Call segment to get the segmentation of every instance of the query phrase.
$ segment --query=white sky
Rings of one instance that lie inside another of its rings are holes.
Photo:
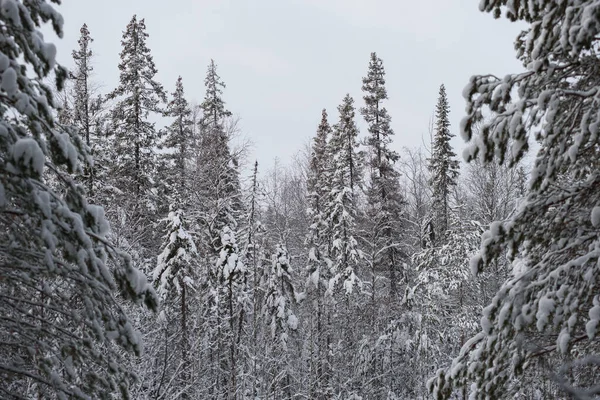
[[[367,133],[357,109],[362,106],[361,78],[366,74],[370,53],[374,50],[383,60],[387,75],[388,108],[396,135],[394,149],[419,146],[426,135],[441,83],[445,83],[450,103],[452,131],[458,134],[458,124],[464,113],[462,90],[472,75],[491,73],[501,76],[523,69],[515,57],[513,42],[522,26],[479,12],[477,1],[466,0],[105,0],[65,0],[59,8],[65,19],[65,35],[63,40],[50,40],[57,44],[59,62],[68,67],[72,66],[71,51],[76,48],[81,24],[87,23],[93,38],[96,77],[104,93],[113,89],[118,81],[118,65],[122,32],[134,13],[145,19],[149,38],[148,43],[159,71],[158,78],[168,92],[172,93],[177,76],[182,75],[188,100],[201,101],[204,95],[204,78],[209,59],[214,58],[227,85],[224,95],[228,108],[241,118],[243,132],[254,144],[251,159],[257,158],[263,169],[272,166],[274,157],[287,160],[300,149],[315,132],[322,107],[328,110],[331,125],[336,122],[338,106],[346,92],[354,97],[361,134]],[[455,151],[460,155],[465,143],[455,137]]]

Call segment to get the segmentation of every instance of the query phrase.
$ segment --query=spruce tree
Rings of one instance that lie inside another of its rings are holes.
[[[129,257],[116,251],[106,238],[109,229],[102,207],[89,204],[83,194],[85,190],[72,179],[71,174],[82,172],[83,164],[90,156],[78,131],[56,123],[53,117],[56,107],[51,89],[43,82],[53,74],[61,91],[68,72],[55,62],[56,46],[44,42],[41,27],[49,21],[58,37],[62,37],[62,17],[49,2],[41,0],[33,2],[3,2],[0,17],[2,43],[0,57],[0,243],[0,392],[1,398],[102,398],[127,397],[135,375],[124,366],[124,355],[117,345],[140,355],[142,349],[139,337],[117,296],[156,308],[158,299],[146,281],[146,277],[132,266]]]
[[[292,385],[293,372],[291,368],[291,350],[289,346],[290,337],[298,327],[298,320],[292,307],[296,302],[296,294],[292,277],[292,270],[287,251],[283,245],[278,244],[271,260],[271,268],[266,277],[266,288],[264,312],[270,333],[270,339],[267,350],[269,354],[270,368],[270,395],[279,398],[291,399],[294,392]]]
[[[399,174],[393,164],[399,159],[399,155],[389,148],[394,133],[390,125],[391,119],[383,103],[388,98],[385,86],[385,73],[382,60],[372,52],[367,75],[363,80],[364,99],[366,106],[360,110],[368,126],[369,136],[366,140],[370,150],[369,160],[370,174],[370,181],[367,190],[369,229],[370,233],[372,278],[371,283],[372,302],[374,307],[376,291],[375,285],[377,270],[389,270],[390,290],[390,295],[394,297],[397,293],[397,273],[401,260],[401,253],[399,247],[402,234],[401,223],[403,215],[404,200],[400,191]]]
[[[434,245],[440,245],[445,243],[446,233],[449,227],[450,197],[452,187],[456,185],[459,172],[459,161],[455,159],[456,155],[453,151],[450,141],[454,135],[450,133],[449,110],[449,106],[444,85],[440,86],[438,101],[436,108],[436,120],[435,129],[432,146],[432,153],[429,162],[429,167],[431,175],[430,182],[432,189],[432,217],[434,240]]]
[[[155,128],[155,124],[149,121],[149,113],[163,113],[159,105],[166,101],[166,95],[161,84],[154,80],[157,70],[146,42],[148,37],[144,19],[138,20],[135,14],[123,32],[121,59],[119,66],[120,73],[119,86],[107,97],[119,99],[112,112],[112,126],[114,138],[114,149],[115,155],[114,179],[117,187],[126,193],[131,193],[136,196],[145,196],[150,186],[151,179],[154,169],[154,149],[158,143],[158,134]]]
[[[328,287],[331,276],[328,264],[329,255],[331,244],[327,214],[329,198],[329,180],[330,162],[328,142],[332,129],[328,122],[327,112],[323,108],[321,119],[312,145],[307,182],[307,200],[308,206],[307,215],[309,219],[309,232],[307,238],[307,244],[309,248],[308,261],[308,274],[307,285],[308,299],[311,309],[310,316],[313,328],[311,335],[310,358],[311,374],[309,384],[310,398],[324,399],[330,391],[331,370],[330,370],[328,344],[329,340],[327,303],[324,294]]]
[[[238,249],[236,238],[242,225],[243,210],[237,163],[235,158],[231,153],[226,123],[231,114],[226,108],[222,96],[225,86],[218,74],[216,64],[211,60],[205,81],[206,91],[204,100],[200,106],[202,113],[200,140],[196,179],[193,183],[195,204],[194,205],[201,228],[197,241],[199,249],[209,265],[214,265],[203,284],[207,287],[205,302],[206,324],[205,328],[206,338],[211,347],[208,355],[212,361],[208,375],[216,384],[209,394],[214,397],[221,396],[231,396],[243,386],[240,380],[244,363],[238,359],[241,350],[240,341],[245,329],[246,312],[251,305],[248,282],[248,272],[244,263],[243,250]]]
[[[355,113],[352,99],[348,93],[338,108],[339,114],[339,121],[334,127],[332,137],[328,144],[328,154],[332,161],[329,172],[330,189],[327,207],[327,219],[329,228],[331,232],[331,247],[330,254],[332,261],[332,276],[329,287],[331,293],[337,286],[340,280],[346,294],[351,294],[358,281],[355,270],[360,255],[355,237],[356,200],[355,196],[360,180],[360,163],[358,151],[358,129],[354,121]]]
[[[355,120],[354,100],[348,93],[344,98],[342,102],[338,107],[339,119],[338,123],[334,125],[333,134],[329,143],[329,154],[333,162],[331,171],[329,171],[332,181],[332,185],[337,185],[338,188],[343,187],[348,187],[353,193],[356,188],[357,190],[361,180],[361,163],[359,154],[358,131]],[[337,170],[337,177],[334,176]]]
[[[251,378],[248,390],[255,397],[259,395],[263,378],[259,372],[263,368],[265,356],[264,349],[261,345],[261,335],[264,331],[262,324],[264,320],[261,310],[264,303],[265,289],[264,281],[268,267],[266,265],[267,257],[265,253],[264,239],[265,229],[261,221],[261,204],[263,197],[262,190],[259,185],[258,168],[258,161],[255,161],[251,182],[250,192],[247,201],[244,237],[244,262],[248,270],[248,285],[251,292],[251,323],[251,334],[247,338],[251,342],[247,344],[248,350],[246,355]]]
[[[235,233],[226,225],[221,232],[221,241],[222,245],[219,257],[216,262],[216,268],[215,272],[218,281],[216,305],[218,309],[220,321],[224,324],[218,328],[221,336],[216,338],[219,343],[227,347],[225,351],[218,352],[222,370],[221,373],[228,374],[219,376],[219,379],[223,380],[224,386],[222,393],[226,393],[226,398],[233,398],[239,389],[240,384],[239,379],[241,375],[240,371],[243,366],[239,359],[241,337],[243,333],[245,314],[249,304],[247,285],[248,281],[248,273],[247,268],[240,256]]]
[[[327,301],[332,308],[330,312],[332,333],[328,335],[331,371],[345,371],[355,350],[357,332],[352,327],[352,315],[357,305],[358,291],[362,283],[358,276],[359,261],[362,257],[356,238],[357,194],[360,184],[360,162],[358,152],[358,131],[354,119],[353,99],[347,94],[338,108],[340,114],[339,121],[334,127],[328,146],[328,155],[331,160],[331,166],[328,172],[330,189],[326,211],[326,219],[331,237],[329,256],[326,260],[329,269],[328,273],[330,277],[326,294]],[[334,381],[330,386],[334,393],[346,393],[346,382]]]
[[[79,120],[83,126],[82,133],[83,131],[86,144],[90,146],[90,127],[89,112],[90,104],[89,81],[90,75],[93,70],[91,63],[91,59],[93,54],[90,45],[93,40],[90,35],[87,24],[84,24],[80,30],[81,35],[78,42],[79,46],[79,50],[73,50],[72,55],[75,65],[75,69],[71,74],[71,78],[75,83],[74,93],[75,91],[74,107],[76,111],[76,120]]]
[[[328,181],[328,171],[329,167],[328,152],[328,140],[332,130],[327,120],[328,116],[326,110],[323,108],[321,121],[317,129],[313,142],[309,164],[309,168],[307,180],[307,201],[309,207],[307,211],[310,222],[308,241],[309,246],[309,274],[314,274],[321,275],[321,268],[328,251],[327,224],[325,220],[325,215],[329,192]],[[314,282],[316,288],[317,282]]]
[[[600,31],[600,17],[596,1],[566,1],[510,2],[498,0],[485,0],[479,5],[482,11],[528,24],[516,40],[515,49],[526,70],[500,78],[491,75],[473,76],[463,92],[467,101],[467,114],[461,124],[461,136],[470,142],[465,154],[468,161],[478,158],[485,163],[498,162],[515,168],[529,150],[528,141],[534,138],[539,142],[526,195],[508,221],[494,221],[482,236],[480,253],[470,262],[472,272],[479,273],[491,269],[497,261],[506,255],[513,264],[512,273],[483,311],[480,332],[465,344],[457,358],[430,383],[434,396],[439,399],[450,399],[455,389],[469,388],[473,399],[504,398],[526,393],[531,386],[541,389],[542,385],[551,388],[542,397],[590,399],[600,396],[598,361],[598,335],[600,328],[600,300],[598,296],[600,233],[600,153],[598,130],[600,122],[597,44]],[[493,117],[483,122],[483,111],[489,111]],[[478,137],[475,128],[482,122]]]
[[[102,117],[105,101],[100,95],[95,96],[95,89],[92,82],[93,66],[92,68],[93,53],[91,47],[93,40],[85,23],[80,30],[79,49],[72,52],[75,67],[70,74],[70,78],[73,83],[73,117],[72,122],[80,131],[94,158],[94,164],[85,165],[84,178],[89,196],[95,196],[95,187],[100,185],[97,181],[98,169],[97,165],[106,168],[106,151],[103,147],[101,129],[103,124]]]
[[[183,210],[178,209],[170,212],[165,221],[167,225],[167,231],[162,251],[157,260],[157,264],[153,274],[153,280],[163,304],[163,318],[167,324],[173,323],[179,325],[178,334],[174,343],[180,356],[177,363],[172,363],[171,368],[164,366],[165,370],[169,370],[169,379],[173,379],[180,384],[173,390],[181,391],[183,398],[189,398],[189,387],[192,383],[191,376],[192,364],[191,343],[194,338],[192,332],[196,323],[195,319],[196,311],[191,305],[195,303],[193,299],[193,294],[196,290],[196,283],[198,279],[197,264],[197,250],[192,237],[188,231],[186,217]],[[166,347],[163,351],[168,351]]]
[[[165,136],[161,145],[171,151],[164,153],[166,163],[166,167],[169,172],[165,178],[167,180],[168,192],[171,198],[170,204],[177,203],[181,208],[186,202],[189,195],[189,172],[187,169],[187,163],[190,158],[193,131],[192,127],[191,110],[185,97],[181,75],[177,80],[175,90],[172,94],[172,100],[167,104],[166,115],[174,119],[171,125],[167,127]]]
[[[199,195],[202,200],[201,206],[207,222],[209,245],[217,255],[220,250],[221,245],[220,241],[222,229],[226,226],[235,231],[238,225],[241,209],[241,199],[237,160],[231,153],[228,133],[225,129],[225,120],[232,115],[225,107],[225,103],[222,98],[222,91],[225,85],[217,73],[216,64],[211,60],[205,81],[206,92],[204,100],[200,106],[203,112],[202,123],[201,156],[198,187]]]
[[[206,93],[204,100],[200,106],[204,113],[203,124],[210,131],[220,131],[224,133],[224,119],[232,115],[230,111],[225,108],[225,103],[222,98],[223,90],[226,86],[217,73],[217,66],[214,61],[211,59],[205,80]]]

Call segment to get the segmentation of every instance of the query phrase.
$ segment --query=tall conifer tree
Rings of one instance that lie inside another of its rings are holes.
[[[169,172],[168,176],[165,177],[168,185],[168,192],[171,198],[169,204],[177,203],[178,207],[182,207],[187,201],[189,194],[189,172],[187,169],[187,164],[190,157],[190,152],[192,144],[193,123],[191,119],[191,110],[185,97],[183,84],[181,76],[177,78],[175,90],[172,94],[172,100],[167,104],[166,115],[174,119],[171,125],[167,127],[165,136],[161,145],[170,150],[164,154]]]
[[[82,135],[86,144],[91,150],[94,157],[94,165],[86,165],[84,172],[84,177],[89,195],[94,195],[95,182],[96,176],[96,164],[104,164],[100,141],[100,134],[97,129],[103,125],[99,120],[100,114],[103,110],[104,101],[101,96],[94,97],[94,89],[92,85],[91,77],[93,70],[92,64],[93,54],[91,47],[93,40],[85,23],[80,30],[79,49],[72,52],[72,55],[75,65],[70,77],[73,82],[73,119],[72,123],[78,128]]]
[[[242,384],[241,378],[245,363],[239,361],[241,339],[245,332],[246,313],[252,305],[249,292],[248,271],[244,258],[244,249],[239,249],[236,238],[243,218],[243,210],[237,160],[232,154],[230,146],[230,135],[226,128],[231,112],[227,110],[222,96],[225,85],[218,74],[216,64],[211,60],[205,80],[206,92],[204,100],[200,106],[202,113],[199,162],[194,187],[197,215],[202,227],[201,235],[198,239],[199,250],[211,267],[205,283],[207,288],[206,295],[207,326],[205,330],[210,344],[209,355],[212,361],[210,374],[216,385],[211,395],[233,399]]]
[[[326,214],[326,208],[329,194],[328,173],[330,166],[328,155],[328,141],[332,131],[327,119],[328,117],[326,110],[322,109],[322,117],[315,136],[313,142],[309,164],[309,168],[307,180],[307,199],[309,207],[307,211],[310,222],[308,241],[310,247],[309,262],[309,274],[315,273],[320,274],[320,269],[325,256],[327,257],[328,248]]]
[[[231,116],[231,112],[226,109],[222,94],[225,85],[218,74],[216,65],[212,59],[205,79],[206,94],[204,100],[200,106],[203,112],[202,124],[201,153],[201,168],[198,187],[200,196],[203,202],[201,206],[206,217],[210,245],[218,255],[221,245],[220,241],[222,229],[226,226],[235,231],[237,227],[241,209],[241,198],[238,167],[236,158],[232,156],[231,152],[229,135],[225,128],[226,119]]]
[[[323,108],[320,122],[312,145],[307,182],[307,193],[309,228],[307,243],[309,247],[307,291],[311,308],[310,318],[314,321],[311,325],[315,327],[311,333],[310,358],[311,373],[310,378],[310,398],[325,399],[330,390],[331,369],[330,371],[328,346],[329,338],[327,310],[324,294],[328,287],[331,276],[331,272],[328,267],[328,262],[331,244],[330,232],[327,215],[330,189],[329,180],[329,174],[331,161],[329,155],[328,141],[332,131],[326,110]]]
[[[367,75],[363,80],[363,86],[364,98],[366,106],[360,110],[368,126],[369,136],[366,140],[370,150],[369,160],[370,174],[370,181],[367,189],[369,230],[371,234],[372,272],[372,285],[375,285],[377,270],[389,270],[390,294],[394,296],[397,292],[397,272],[399,268],[401,255],[399,244],[402,234],[401,226],[404,202],[400,189],[399,180],[399,174],[393,164],[399,159],[399,155],[389,148],[394,133],[390,125],[391,119],[383,103],[388,98],[385,86],[385,72],[382,60],[372,52]],[[372,287],[372,300],[375,301],[376,288]]]
[[[123,32],[121,59],[119,66],[120,73],[119,86],[107,97],[119,99],[112,112],[112,127],[114,136],[115,164],[115,182],[119,188],[126,193],[131,193],[137,196],[143,195],[149,189],[152,175],[154,170],[154,149],[158,144],[158,133],[155,128],[155,124],[149,121],[149,113],[163,113],[160,104],[166,102],[166,95],[161,84],[154,80],[157,70],[146,42],[148,37],[144,19],[138,20],[135,14]]]
[[[459,164],[455,154],[450,143],[451,138],[455,136],[450,132],[449,111],[449,106],[444,85],[440,85],[438,101],[436,108],[436,120],[435,129],[432,146],[432,153],[429,163],[429,167],[431,175],[430,182],[433,191],[432,200],[432,219],[434,234],[434,244],[439,245],[444,244],[448,228],[449,228],[450,196],[452,187],[456,185],[459,172]]]
[[[334,126],[333,133],[328,145],[328,154],[332,161],[331,167],[329,171],[330,190],[327,208],[327,221],[331,234],[332,279],[329,286],[330,292],[334,291],[340,281],[346,293],[350,295],[358,281],[355,271],[359,256],[358,246],[355,237],[356,200],[354,195],[361,181],[360,168],[360,158],[358,152],[358,129],[354,120],[355,114],[352,97],[347,93],[338,109],[339,113],[339,122]]]

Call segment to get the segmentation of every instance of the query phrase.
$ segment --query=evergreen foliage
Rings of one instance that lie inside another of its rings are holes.
[[[107,240],[108,225],[101,207],[89,204],[83,194],[85,190],[71,178],[71,173],[82,173],[84,166],[92,164],[88,149],[77,130],[58,125],[52,117],[56,107],[50,88],[41,82],[53,72],[57,88],[61,90],[68,71],[56,63],[54,45],[44,42],[40,30],[45,22],[50,22],[57,35],[62,36],[62,18],[49,2],[2,2],[0,59],[1,79],[0,113],[0,336],[0,396],[4,398],[110,398],[117,393],[126,398],[136,375],[126,368],[121,347],[138,355],[142,353],[142,344],[123,307],[116,297],[117,291],[125,299],[156,309],[158,300],[143,274],[133,267],[129,257],[113,247]]]
[[[432,219],[435,245],[442,245],[446,243],[446,233],[449,228],[450,208],[450,196],[452,187],[456,185],[459,172],[459,165],[450,143],[451,138],[455,136],[450,133],[449,112],[449,107],[445,88],[442,84],[440,87],[438,101],[436,108],[436,118],[435,131],[432,146],[432,153],[429,166],[431,175],[432,197]]]

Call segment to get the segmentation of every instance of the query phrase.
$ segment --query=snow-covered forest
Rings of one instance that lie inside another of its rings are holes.
[[[5,399],[486,399],[600,399],[600,151],[600,57],[600,2],[593,0],[480,0],[480,11],[522,23],[525,29],[515,40],[515,55],[524,68],[506,76],[478,75],[463,83],[466,111],[450,109],[445,85],[440,86],[427,144],[397,153],[388,96],[384,61],[378,53],[365,54],[361,97],[341,96],[339,106],[316,115],[309,147],[263,171],[240,138],[237,111],[228,109],[226,77],[219,74],[218,59],[207,65],[203,101],[194,104],[181,76],[176,82],[159,82],[144,17],[134,14],[122,31],[118,86],[104,89],[101,76],[94,75],[94,34],[83,24],[69,70],[56,62],[56,46],[45,41],[41,29],[53,29],[60,38],[64,32],[59,0],[0,0],[0,398]],[[450,125],[449,112],[464,114],[459,127]],[[467,143],[459,149],[451,146],[456,134]]]

